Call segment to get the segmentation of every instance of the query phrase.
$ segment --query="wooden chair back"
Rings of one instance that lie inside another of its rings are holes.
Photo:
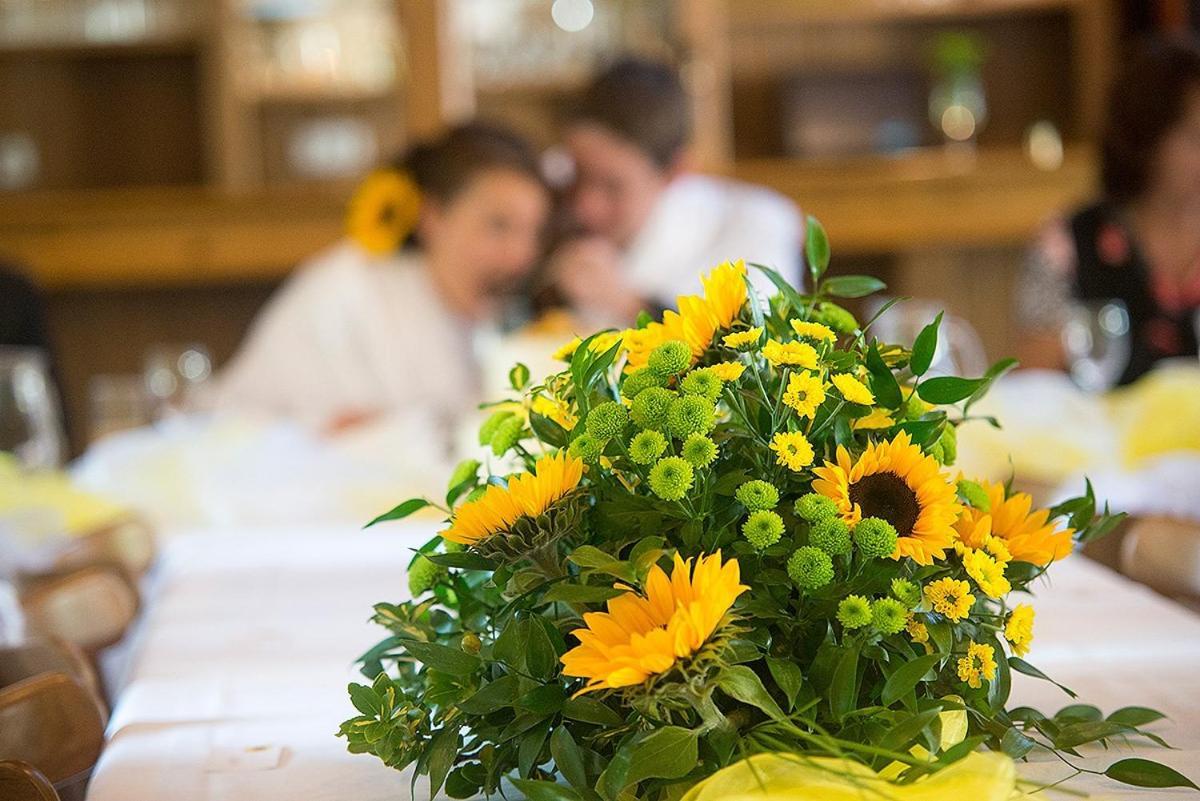
[[[91,662],[78,647],[66,641],[55,639],[34,639],[17,646],[0,646],[0,689],[43,673],[58,672],[71,676],[98,699],[103,697],[101,685]]]
[[[22,761],[31,764],[55,785],[69,784],[90,771],[101,753],[104,735],[104,717],[93,695],[67,673],[52,672],[37,675],[0,689],[0,759]]]
[[[153,532],[148,523],[138,517],[128,516],[72,541],[58,557],[54,568],[62,572],[96,564],[107,564],[118,565],[131,577],[136,580],[148,571],[156,554],[156,542]]]
[[[13,760],[0,761],[0,799],[7,801],[59,801],[59,796],[47,777],[27,762]]]
[[[1127,534],[1122,544],[1120,571],[1162,593],[1175,598],[1194,608],[1200,608],[1200,522],[1168,517],[1141,517],[1130,521]]]
[[[21,594],[29,631],[36,635],[55,637],[74,644],[90,655],[121,640],[139,610],[139,593],[128,577],[118,568],[95,565],[64,574],[38,580]]]

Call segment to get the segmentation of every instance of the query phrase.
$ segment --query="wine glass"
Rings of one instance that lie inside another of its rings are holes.
[[[1101,392],[1114,387],[1129,364],[1131,344],[1131,330],[1128,309],[1119,299],[1074,303],[1068,309],[1061,331],[1061,339],[1071,378],[1076,385],[1088,392]]]
[[[50,379],[45,354],[36,348],[0,346],[0,451],[12,452],[24,466],[31,469],[51,469],[61,465],[64,457],[65,441],[57,392]]]

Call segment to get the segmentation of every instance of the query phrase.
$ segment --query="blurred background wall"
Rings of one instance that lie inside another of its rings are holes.
[[[346,197],[360,175],[413,138],[474,114],[506,121],[547,148],[556,141],[560,109],[597,65],[623,51],[654,55],[679,65],[690,91],[696,127],[696,166],[775,187],[823,220],[834,245],[834,271],[870,272],[887,280],[892,293],[932,299],[973,323],[991,357],[1012,349],[1011,288],[1023,248],[1045,217],[1090,195],[1097,177],[1094,144],[1107,81],[1124,47],[1143,33],[1195,29],[1200,16],[1195,0],[405,0],[0,0],[0,260],[20,265],[46,291],[75,449],[86,442],[100,375],[137,373],[151,344],[203,342],[218,365],[232,352],[254,314],[290,269],[340,234]]]

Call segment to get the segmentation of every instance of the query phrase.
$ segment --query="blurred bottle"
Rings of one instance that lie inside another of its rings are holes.
[[[48,469],[60,466],[64,460],[65,440],[57,393],[50,379],[45,353],[35,348],[0,346],[0,451],[12,452],[24,466],[31,469]]]
[[[1114,300],[1074,303],[1068,310],[1061,332],[1061,338],[1070,376],[1076,385],[1088,392],[1101,392],[1110,389],[1117,384],[1129,364],[1131,345],[1130,317],[1124,302]]]

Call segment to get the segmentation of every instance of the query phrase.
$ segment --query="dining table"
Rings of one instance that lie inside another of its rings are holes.
[[[336,732],[341,721],[355,715],[347,694],[347,682],[363,680],[354,660],[387,633],[370,622],[373,604],[408,599],[405,571],[413,551],[438,530],[434,520],[406,520],[362,530],[354,525],[212,526],[164,531],[160,559],[147,581],[145,610],[111,679],[116,698],[108,725],[106,746],[86,792],[89,801],[306,801],[428,799],[428,782],[388,768],[371,756],[350,754]],[[1170,750],[1143,742],[1085,749],[1076,763],[1093,771],[1130,754],[1156,759],[1200,781],[1200,616],[1078,554],[1054,565],[1037,586],[1035,639],[1028,661],[1105,712],[1132,705],[1156,707],[1169,717],[1148,727],[1175,747]],[[1193,790],[1131,788],[1088,773],[1072,780],[1069,788],[1107,798],[1191,798]],[[1033,705],[1048,713],[1076,702],[1052,683],[1015,673],[1011,705]],[[1037,751],[1019,772],[1031,780],[1051,782],[1071,772],[1062,762]]]

